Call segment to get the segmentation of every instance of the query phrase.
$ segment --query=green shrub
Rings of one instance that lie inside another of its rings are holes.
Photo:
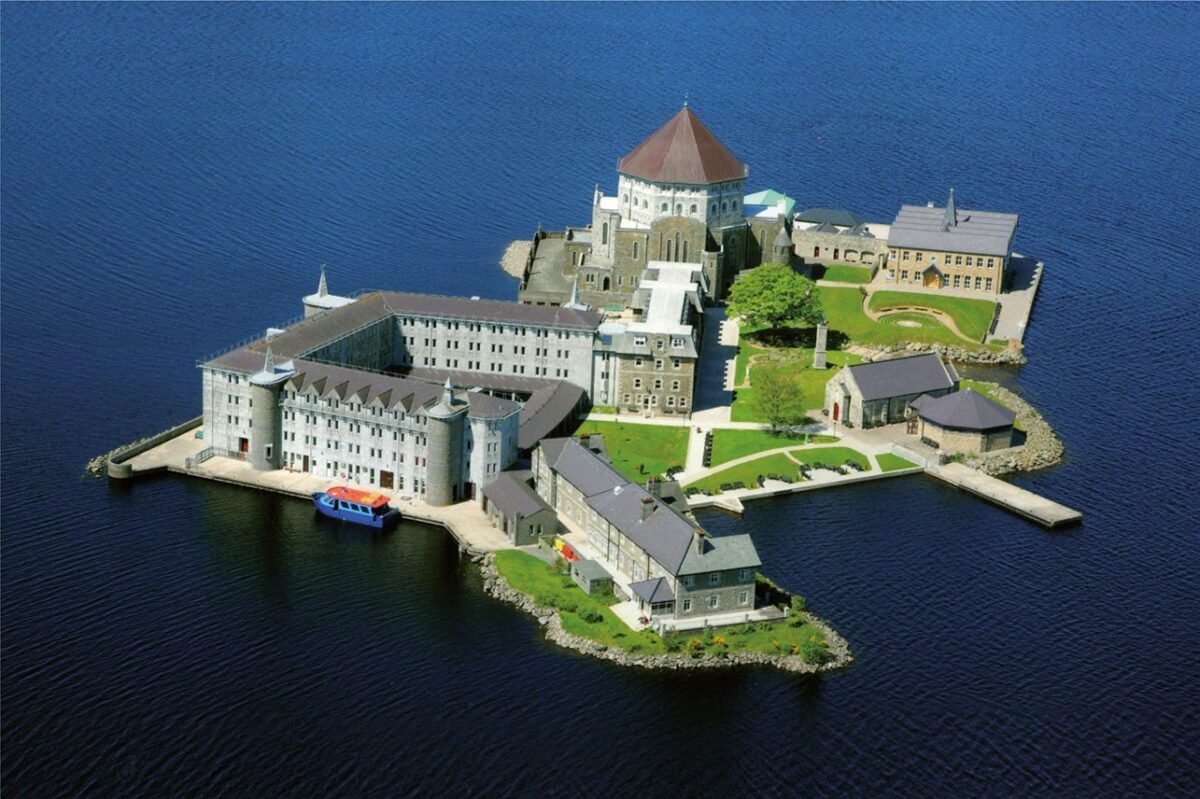
[[[584,610],[578,615],[586,622],[594,624],[599,623],[604,619],[603,614],[594,608],[589,608]]]

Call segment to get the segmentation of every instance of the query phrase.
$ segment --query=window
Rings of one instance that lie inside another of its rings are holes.
[[[634,342],[635,346],[645,346],[647,341],[646,336],[642,335],[635,335]]]
[[[738,599],[740,605],[744,606],[748,604],[748,591],[743,590],[739,592]]]
[[[992,291],[993,283],[993,278],[986,278],[985,284],[986,283],[985,287],[987,291]]]
[[[661,390],[662,386],[662,379],[654,379],[654,390]]]
[[[910,257],[910,253],[908,251],[904,251],[902,254],[902,261],[908,261]]]
[[[634,362],[635,360],[635,366],[639,368],[643,366],[643,358],[639,357],[635,357]]]
[[[991,269],[994,265],[994,259],[992,258],[988,258],[987,261],[987,268]]]
[[[923,258],[923,253],[918,251],[915,255],[915,261],[919,263],[922,262]]]
[[[639,243],[635,241],[632,246],[632,258],[636,260],[639,254]],[[623,284],[623,277],[618,279],[619,284]]]
[[[719,572],[714,572],[709,575],[709,586],[716,586],[720,585],[721,581],[721,576]]]
[[[676,380],[672,380],[672,390],[674,391],[678,391],[680,387],[680,381]]]
[[[659,358],[655,358],[655,369],[660,371],[663,367],[663,360]]]
[[[982,279],[979,277],[975,277],[975,283],[974,288],[979,291],[982,287]]]
[[[718,205],[714,202],[711,207],[711,213],[716,214],[718,210]]]
[[[682,210],[683,208],[682,204],[676,204],[675,209],[676,216],[682,214]]]
[[[962,255],[956,255],[955,258],[955,265],[962,265],[963,261],[962,259]]]
[[[714,594],[707,597],[706,603],[709,609],[717,609],[719,606],[719,596]]]
[[[633,387],[636,389],[640,389],[642,386],[642,378],[635,378]]]
[[[669,204],[665,202],[661,204],[661,211],[666,213],[669,209]]]
[[[953,288],[957,289],[960,288],[960,275],[953,275]]]
[[[602,226],[602,245],[607,245],[608,243],[609,224],[606,221]]]
[[[697,212],[697,205],[693,203],[690,207],[690,213],[694,213],[693,214]]]
[[[969,256],[966,256],[966,263],[965,265],[969,267],[973,265],[973,261],[972,256],[967,255]]]
[[[685,588],[692,588],[694,585],[694,576],[688,575],[683,578],[683,584]]]
[[[681,364],[681,360],[678,358],[672,358],[672,367],[676,369],[680,368]]]
[[[906,282],[909,278],[909,273],[907,269],[901,271],[901,280]]]
[[[692,599],[684,599],[683,602],[683,609],[682,607],[683,612],[690,612],[692,609]]]
[[[721,211],[725,213],[728,209],[728,205],[726,202],[722,202],[721,205]]]

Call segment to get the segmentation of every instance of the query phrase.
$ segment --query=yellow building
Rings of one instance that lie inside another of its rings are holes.
[[[887,280],[900,288],[916,287],[995,295],[1001,292],[1004,275],[1018,222],[1017,214],[957,209],[952,187],[946,207],[904,205],[892,224],[888,236]]]

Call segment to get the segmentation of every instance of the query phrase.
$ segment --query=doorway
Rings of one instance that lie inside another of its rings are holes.
[[[836,401],[833,406],[832,418],[834,422],[838,422],[840,417],[840,404]]]
[[[248,438],[239,437],[238,442],[238,452],[243,453],[248,453],[249,449],[249,442]]]
[[[925,288],[940,288],[941,284],[941,277],[937,270],[932,267],[925,272],[923,284]]]
[[[302,471],[307,474],[310,470],[310,455],[304,455],[302,461]]]
[[[380,472],[380,487],[386,489],[392,489],[394,486],[394,476],[393,472],[382,470]],[[305,460],[307,464],[307,456]]]

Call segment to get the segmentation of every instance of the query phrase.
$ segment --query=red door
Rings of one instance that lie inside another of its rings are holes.
[[[239,443],[239,451],[243,453],[248,453],[249,449],[249,440],[246,438],[239,437],[238,441]]]
[[[835,402],[833,408],[833,421],[837,422],[839,419],[840,407],[839,403]]]

